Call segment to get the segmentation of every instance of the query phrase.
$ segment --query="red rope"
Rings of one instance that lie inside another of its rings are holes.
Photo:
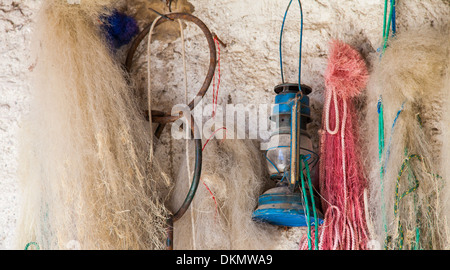
[[[207,140],[203,146],[202,151],[203,151],[208,143],[214,136],[219,130],[224,129],[225,131],[225,135],[222,141],[225,139],[226,139],[226,127],[222,127],[213,132],[213,133]],[[216,199],[214,195],[207,185],[206,184],[206,183],[202,181],[202,182],[208,191],[211,195],[213,199],[215,204],[215,208],[216,212],[215,213],[215,218],[218,212],[218,205]]]

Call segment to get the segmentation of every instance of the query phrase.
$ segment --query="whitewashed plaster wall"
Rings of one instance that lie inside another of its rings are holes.
[[[273,102],[273,87],[281,82],[278,51],[280,29],[283,16],[289,0],[189,0],[194,8],[193,14],[201,19],[227,46],[221,48],[221,81],[218,102],[222,104],[256,104]],[[41,4],[41,0],[0,0],[0,249],[12,248],[20,201],[16,172],[17,166],[17,133],[22,115],[27,112],[30,93],[29,78],[34,60],[30,58],[30,40],[32,32],[33,17]],[[369,65],[381,43],[384,0],[302,0],[304,23],[302,55],[302,82],[312,87],[311,101],[313,121],[308,127],[317,148],[317,131],[320,125],[324,86],[323,75],[327,62],[328,42],[333,38],[338,38],[356,47],[367,60]],[[180,40],[155,40],[152,64],[153,94],[157,109],[168,111],[172,105],[185,102]],[[431,26],[449,24],[450,4],[448,0],[397,0],[397,27],[399,32],[426,24]],[[201,32],[190,24],[185,29],[189,99],[197,92],[206,73],[208,54]],[[297,82],[298,66],[299,24],[300,18],[297,1],[293,1],[286,23],[283,44],[285,78],[286,82]],[[181,143],[173,142],[166,130],[162,137],[163,147],[158,148],[163,152],[171,173],[176,174],[176,166],[182,157]],[[286,245],[279,248],[296,249],[302,231],[294,231],[287,238]],[[136,78],[144,87],[146,74],[137,71]],[[212,94],[211,87],[204,99],[211,104]],[[149,22],[140,21],[141,26]]]

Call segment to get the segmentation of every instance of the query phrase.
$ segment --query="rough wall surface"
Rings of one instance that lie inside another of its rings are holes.
[[[274,96],[273,87],[281,82],[278,49],[281,24],[288,0],[226,0],[220,1],[190,0],[194,14],[206,23],[212,32],[216,33],[227,46],[221,48],[221,82],[218,103],[250,104],[271,103]],[[20,201],[20,193],[17,187],[16,163],[17,145],[16,135],[21,115],[27,112],[28,99],[32,94],[28,80],[34,61],[28,52],[32,30],[33,16],[40,6],[41,0],[0,0],[0,249],[11,249]],[[323,75],[327,60],[328,42],[333,38],[338,38],[356,47],[370,63],[381,42],[384,0],[365,0],[359,1],[303,0],[304,25],[302,55],[302,82],[314,88],[311,96],[313,123],[308,127],[317,148],[317,131],[320,125],[324,86]],[[152,61],[153,96],[156,109],[170,110],[173,105],[184,102],[184,87],[180,40],[156,39],[153,46]],[[397,8],[397,31],[403,31],[423,24],[436,25],[448,24],[450,5],[448,0],[404,1],[399,0]],[[194,96],[202,83],[206,72],[208,55],[205,41],[200,31],[194,26],[188,24],[185,29],[189,101]],[[297,82],[298,71],[299,15],[297,2],[293,1],[286,23],[283,41],[284,67],[285,81]],[[175,174],[172,164],[178,164],[182,156],[183,143],[171,140],[167,129],[162,136],[163,147],[158,148],[165,154],[168,170]],[[293,230],[291,235],[287,235],[286,245],[280,248],[297,249],[301,231]],[[133,74],[145,89],[145,64]],[[211,88],[205,97],[205,103],[211,103],[212,93]],[[149,22],[140,21],[141,26]]]
[[[18,189],[16,173],[17,164],[16,160],[17,154],[17,144],[16,135],[21,115],[27,111],[27,104],[30,96],[30,92],[28,80],[29,76],[29,69],[32,65],[33,61],[30,57],[29,49],[33,15],[39,6],[40,1],[16,1],[2,0],[0,3],[0,249],[4,249],[11,248],[14,234],[14,230],[18,215],[18,209],[20,198],[20,194]]]

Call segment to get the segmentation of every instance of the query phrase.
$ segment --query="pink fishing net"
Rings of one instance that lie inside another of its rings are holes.
[[[325,215],[324,223],[319,228],[319,233],[311,231],[311,237],[319,237],[319,249],[366,249],[368,237],[364,211],[364,190],[366,183],[362,171],[362,165],[360,153],[358,146],[357,112],[351,98],[357,96],[365,87],[368,76],[366,65],[358,52],[347,44],[339,41],[332,41],[330,50],[328,67],[325,74],[326,82],[325,107],[323,116],[321,136],[320,176],[320,191],[322,198],[322,204]],[[306,244],[307,236],[305,235],[300,244],[301,249],[314,248]]]

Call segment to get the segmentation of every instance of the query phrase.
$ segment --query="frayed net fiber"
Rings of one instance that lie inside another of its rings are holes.
[[[441,152],[442,145],[441,136],[442,124],[449,125],[442,121],[442,100],[448,96],[448,88],[444,88],[443,83],[449,60],[448,48],[450,39],[448,29],[443,30],[428,28],[421,28],[398,34],[389,44],[381,60],[375,61],[368,87],[368,99],[365,124],[361,126],[365,131],[367,150],[366,166],[369,171],[370,184],[369,191],[369,202],[371,237],[379,243],[381,248],[392,249],[441,249],[448,246],[446,234],[447,226],[442,212],[445,206],[442,200],[442,189],[448,181],[440,176]]]
[[[23,121],[20,142],[20,170],[23,204],[18,232],[18,248],[23,248],[29,242],[35,242],[43,249],[63,249],[73,247],[84,249],[159,249],[165,247],[165,222],[168,215],[161,193],[169,184],[167,178],[151,155],[151,128],[142,116],[120,66],[113,60],[105,39],[99,31],[99,17],[107,14],[114,1],[102,1],[84,0],[80,4],[70,5],[66,1],[46,0],[43,5],[36,27],[37,38],[34,44],[38,61],[34,74],[30,115]]]
[[[267,181],[267,169],[256,141],[251,140],[229,139],[221,140],[213,139],[207,143],[203,152],[202,173],[200,183],[191,205],[192,211],[188,210],[181,219],[174,223],[174,249],[221,250],[268,249],[275,249],[278,240],[275,226],[253,222],[251,216],[257,205],[258,196],[264,191],[264,185]],[[186,174],[186,163],[181,168],[175,184],[172,204],[179,207],[187,193],[189,185]]]
[[[441,167],[442,177],[444,181],[444,186],[442,190],[442,206],[443,216],[446,222],[446,230],[447,240],[445,246],[442,248],[450,249],[450,183],[449,178],[450,180],[450,57],[447,57],[447,70],[445,74],[445,80],[442,91],[443,104],[442,117],[442,140]],[[449,53],[450,47],[447,45],[447,56]],[[450,35],[448,38],[450,39]]]
[[[358,142],[359,132],[357,122],[357,111],[353,103],[353,98],[357,97],[367,85],[368,73],[365,61],[353,47],[339,40],[333,40],[330,44],[329,58],[325,78],[326,89],[325,96],[325,104],[322,123],[321,139],[320,174],[320,187],[325,215],[325,221],[317,235],[320,239],[319,249],[366,249],[368,236],[364,210],[363,193],[366,186],[366,180],[362,172],[362,165],[360,149]]]

